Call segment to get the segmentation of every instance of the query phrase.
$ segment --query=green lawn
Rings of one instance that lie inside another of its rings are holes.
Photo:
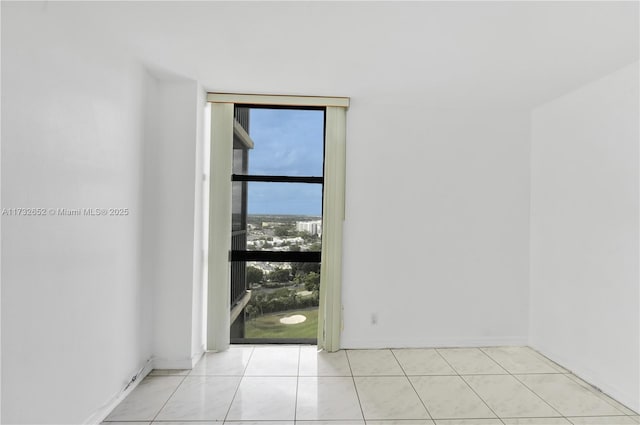
[[[266,314],[250,320],[247,320],[245,324],[245,338],[317,338],[318,316],[318,311],[315,307],[314,309],[294,310],[278,313]],[[287,325],[279,322],[281,318],[295,315],[302,315],[308,318],[303,323]]]

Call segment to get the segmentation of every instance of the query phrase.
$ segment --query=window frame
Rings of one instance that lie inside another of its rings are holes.
[[[220,93],[208,93],[207,100],[211,105],[211,117],[209,211],[207,324],[207,350],[226,350],[230,343],[229,329],[230,325],[230,262],[231,236],[231,201],[233,145],[234,109],[236,105],[255,105],[291,107],[325,107],[325,141],[323,187],[323,208],[322,215],[323,229],[320,295],[318,314],[318,347],[332,352],[340,349],[340,336],[342,329],[342,302],[341,297],[342,275],[342,232],[345,215],[346,114],[351,99],[344,97],[293,96]]]

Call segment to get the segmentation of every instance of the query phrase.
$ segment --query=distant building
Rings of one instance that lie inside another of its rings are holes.
[[[317,235],[321,236],[322,232],[322,220],[317,220],[313,221],[296,222],[296,231],[304,231],[309,233],[313,235]]]
[[[276,246],[280,246],[284,244],[299,244],[297,245],[304,243],[304,239],[300,237],[294,237],[286,238],[274,237],[273,240],[273,244]]]

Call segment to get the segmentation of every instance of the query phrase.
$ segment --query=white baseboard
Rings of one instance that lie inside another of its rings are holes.
[[[205,351],[203,345],[198,352],[194,353],[191,357],[187,358],[170,359],[164,358],[154,358],[153,365],[153,369],[192,369],[195,365],[201,358]]]
[[[85,420],[82,424],[89,425],[94,425],[102,423],[104,420],[118,404],[128,396],[152,370],[153,362],[150,358],[141,369],[137,375],[135,381],[131,382],[115,395],[104,405],[98,409]]]
[[[149,359],[137,375],[135,380],[127,387],[116,394],[103,406],[98,409],[85,420],[82,424],[90,425],[100,424],[122,400],[128,396],[153,369],[192,369],[205,352],[204,344],[198,352],[189,358],[181,359]]]
[[[204,345],[199,348],[199,351],[194,354],[193,355],[191,359],[191,365],[190,369],[192,369],[198,362],[204,354],[205,353],[205,349]]]
[[[157,358],[159,359],[154,359],[153,364],[153,369],[192,369],[193,365],[192,362],[192,358],[172,359],[165,359]]]
[[[365,349],[388,348],[434,348],[457,347],[474,347],[497,346],[523,346],[528,345],[528,337],[524,336],[511,336],[507,337],[467,338],[420,338],[410,339],[404,338],[396,340],[392,339],[377,340],[363,339],[354,339],[344,338],[341,342],[341,348],[346,349]]]

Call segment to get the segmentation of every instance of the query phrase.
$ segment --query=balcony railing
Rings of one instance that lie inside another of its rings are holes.
[[[249,108],[245,107],[235,107],[234,110],[234,118],[246,132],[249,133]]]
[[[231,308],[242,299],[245,294],[247,289],[246,282],[246,261],[232,261],[231,264]],[[232,231],[232,250],[246,250],[247,231],[245,230]]]

